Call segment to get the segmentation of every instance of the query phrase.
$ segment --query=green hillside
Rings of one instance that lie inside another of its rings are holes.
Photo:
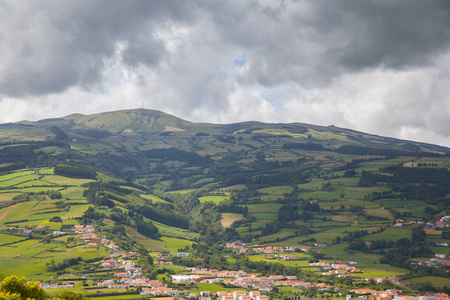
[[[379,289],[383,286],[369,279],[380,277],[399,277],[400,282],[389,279],[395,288],[404,281],[412,283],[409,289],[417,291],[425,287],[431,291],[449,292],[444,282],[449,279],[448,254],[450,215],[450,148],[377,136],[331,126],[325,127],[306,124],[270,124],[251,122],[224,125],[191,123],[161,112],[140,109],[85,116],[79,114],[56,119],[0,125],[0,271],[6,275],[20,273],[33,280],[65,282],[68,274],[78,283],[70,290],[86,294],[111,293],[110,289],[95,287],[106,278],[114,278],[114,272],[103,269],[100,262],[110,256],[114,249],[139,253],[135,260],[148,278],[169,281],[172,275],[186,273],[185,266],[271,275],[288,274],[311,282],[331,284],[349,290],[355,285]],[[332,263],[337,261],[349,264],[345,271],[328,270],[313,263]],[[86,239],[75,228],[82,225],[95,227],[95,238]],[[214,290],[239,288],[223,284],[211,286]],[[430,278],[442,278],[434,285],[425,283]],[[163,259],[171,264],[152,264]],[[186,286],[171,283],[175,287],[187,290]],[[190,287],[194,290],[203,288],[201,284]],[[185,252],[190,258],[176,257]],[[134,289],[130,297],[139,293]]]

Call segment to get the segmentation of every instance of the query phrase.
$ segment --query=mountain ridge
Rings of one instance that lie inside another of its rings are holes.
[[[142,135],[157,134],[174,134],[178,132],[188,132],[196,134],[227,135],[232,135],[236,136],[242,133],[254,133],[258,135],[268,135],[286,137],[290,135],[300,142],[308,141],[321,143],[325,145],[337,147],[346,144],[365,146],[381,149],[386,148],[397,150],[406,150],[404,144],[414,145],[420,148],[418,152],[450,153],[450,148],[443,146],[382,136],[351,129],[337,127],[333,125],[327,126],[314,125],[300,122],[286,123],[267,123],[255,121],[248,121],[226,124],[200,123],[194,123],[160,111],[144,109],[135,109],[131,110],[121,110],[88,115],[78,114],[73,114],[60,118],[43,119],[35,122],[25,121],[10,124],[19,124],[31,126],[36,129],[48,130],[55,126],[68,133],[84,137],[91,137],[95,130],[104,135],[113,136],[124,134],[138,134]],[[301,138],[301,129],[308,139]],[[84,136],[87,131],[90,131],[88,135]],[[276,130],[271,132],[267,129]]]

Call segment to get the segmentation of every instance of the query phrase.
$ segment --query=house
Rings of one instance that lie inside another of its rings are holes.
[[[89,243],[83,246],[83,248],[98,248],[98,243],[92,242],[93,243]]]

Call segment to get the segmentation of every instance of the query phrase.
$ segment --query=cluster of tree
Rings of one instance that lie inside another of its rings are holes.
[[[54,174],[69,177],[77,178],[96,179],[97,172],[93,169],[89,167],[80,165],[57,165],[54,169]]]
[[[83,219],[88,220],[101,220],[104,216],[102,213],[95,211],[95,209],[91,207],[89,207],[83,214]]]
[[[115,207],[115,203],[107,196],[102,194],[101,191],[101,185],[99,184],[93,184],[89,186],[89,188],[83,191],[83,196],[87,199],[89,203],[94,205],[97,206],[108,206],[106,207],[111,208]]]
[[[21,169],[26,168],[26,164],[22,162],[18,162],[20,163],[13,163],[0,167],[0,172],[8,172],[17,170]]]
[[[51,132],[55,134],[55,139],[60,140],[64,140],[68,139],[68,135],[58,127],[56,126],[52,126],[51,128]]]
[[[345,145],[336,149],[335,152],[342,154],[353,155],[360,155],[383,156],[391,157],[409,155],[415,154],[415,153],[407,151],[390,149],[383,149],[367,147],[362,146],[350,145]]]
[[[137,231],[143,235],[144,235],[151,238],[159,238],[160,236],[158,229],[153,223],[149,221],[145,221],[144,219],[139,219],[136,223],[136,227]]]
[[[380,170],[383,172],[387,172],[392,174],[396,182],[421,183],[426,183],[441,184],[450,185],[450,173],[447,168],[410,168],[399,166],[388,166]]]
[[[55,263],[55,261],[53,259],[50,263],[48,262],[46,263],[47,269],[48,271],[53,272],[60,271],[65,269],[71,266],[76,265],[84,260],[80,257],[73,257],[71,258],[64,259],[62,262]]]
[[[106,138],[110,136],[111,136],[111,134],[110,132],[106,130],[90,129],[86,129],[84,130],[79,130],[75,131],[76,134],[87,137],[98,139]]]
[[[363,170],[361,173],[361,177],[357,185],[361,187],[369,187],[376,186],[378,182],[392,182],[393,180],[392,176],[384,175],[376,173]]]
[[[189,219],[185,216],[181,214],[177,214],[173,212],[173,206],[170,212],[167,208],[165,210],[163,206],[161,210],[157,208],[162,206],[156,205],[135,206],[128,203],[127,208],[139,213],[146,217],[150,219],[161,223],[167,225],[184,229],[189,229]]]
[[[245,217],[249,216],[248,215],[248,207],[246,206],[242,206],[238,205],[234,202],[230,200],[225,200],[221,202],[220,202],[218,206],[218,211],[221,213],[234,213],[241,214]]]
[[[62,199],[62,194],[58,191],[48,190],[50,191],[43,191],[35,193],[36,192],[30,192],[17,195],[13,197],[13,200],[19,202],[29,201],[30,200],[30,196],[37,195],[47,195],[52,199]]]
[[[39,286],[39,282],[28,282],[24,276],[20,278],[14,275],[5,278],[1,278],[2,280],[0,283],[0,299],[9,300],[19,300],[24,299],[43,300],[47,299],[47,294],[43,288]]]
[[[395,243],[394,241],[390,240],[381,239],[381,240],[372,241],[370,244],[370,249],[373,250],[390,248],[394,247]]]

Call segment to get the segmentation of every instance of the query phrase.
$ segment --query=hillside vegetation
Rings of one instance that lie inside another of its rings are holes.
[[[291,274],[306,280],[329,283],[349,288],[355,284],[377,286],[363,279],[392,276],[410,282],[414,290],[449,291],[443,284],[450,277],[446,263],[429,261],[437,255],[443,259],[448,255],[450,215],[450,148],[377,136],[331,126],[325,127],[306,124],[270,124],[251,122],[224,125],[191,123],[160,112],[140,109],[86,116],[73,115],[58,119],[0,125],[0,269],[8,276],[18,271],[31,280],[63,282],[69,280],[77,281],[71,291],[83,293],[106,293],[107,289],[94,289],[94,285],[114,273],[100,268],[100,262],[109,256],[113,245],[124,251],[133,251],[141,254],[137,260],[148,277],[164,280],[188,267],[240,270],[262,274]],[[311,263],[317,262],[330,263],[338,261],[353,262],[356,269],[344,280]],[[96,237],[87,242],[76,231],[76,225],[95,226]],[[277,247],[291,248],[291,258],[282,260]],[[173,264],[165,266],[153,265],[161,257],[168,257]],[[246,250],[234,250],[230,243],[242,241]],[[178,253],[188,253],[189,259],[176,258]],[[431,284],[426,284],[429,278],[442,278]]]

